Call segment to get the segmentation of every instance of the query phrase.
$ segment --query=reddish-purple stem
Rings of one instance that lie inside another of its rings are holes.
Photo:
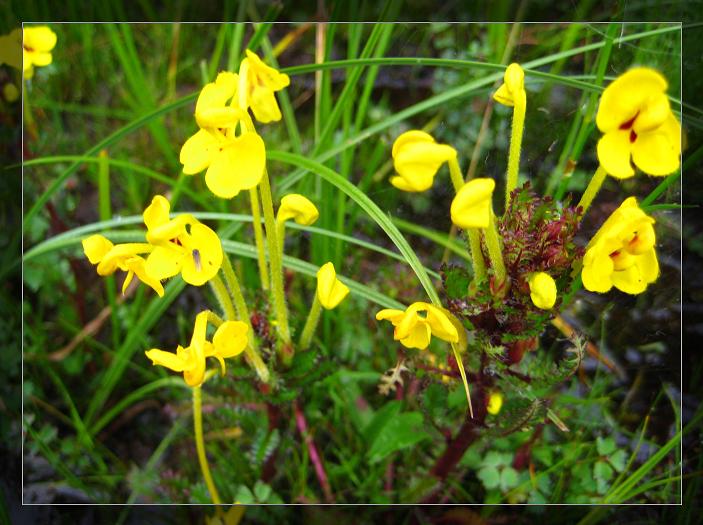
[[[325,496],[325,500],[329,503],[333,503],[334,499],[322,461],[316,446],[308,430],[306,419],[296,400],[293,405],[295,415],[296,425],[298,430],[305,442],[319,482]]]

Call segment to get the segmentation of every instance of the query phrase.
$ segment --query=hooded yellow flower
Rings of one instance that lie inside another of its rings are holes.
[[[504,82],[492,97],[501,104],[512,107],[517,103],[524,105],[526,96],[524,88],[524,71],[518,63],[511,63],[506,69],[504,76]]]
[[[57,35],[48,26],[33,26],[35,27],[17,28],[8,35],[0,37],[0,63],[6,63],[18,69],[23,69],[25,78],[32,78],[35,66],[46,66],[52,63],[52,57],[51,53],[57,42]],[[20,60],[19,49],[21,45],[22,52]]]
[[[317,297],[324,308],[328,310],[334,309],[349,293],[349,288],[337,278],[333,262],[329,262],[320,267],[317,273]]]
[[[533,303],[538,308],[547,310],[552,308],[556,302],[557,290],[555,281],[550,275],[544,272],[535,272],[530,275],[527,280],[530,290],[530,296]]]
[[[248,341],[247,334],[248,328],[245,323],[238,321],[227,321],[221,324],[210,343],[206,338],[208,311],[197,314],[191,344],[185,348],[179,345],[175,354],[158,349],[152,349],[145,352],[146,356],[156,365],[164,366],[176,372],[183,372],[185,382],[192,387],[198,387],[203,383],[205,374],[207,357],[216,357],[220,362],[223,376],[225,372],[224,359],[238,355],[245,349]]]
[[[146,269],[149,274],[161,280],[168,278],[180,273],[187,283],[197,286],[203,285],[215,276],[221,267],[223,256],[221,243],[216,233],[190,215],[181,215],[174,219],[169,219],[170,204],[164,196],[156,195],[143,214],[148,231],[147,240],[155,247],[146,260]]]
[[[250,107],[256,119],[262,123],[281,120],[281,113],[275,97],[274,93],[288,86],[290,81],[288,76],[267,65],[253,52],[246,50],[247,57],[241,62],[239,73],[239,106],[244,110]]]
[[[158,278],[152,275],[147,271],[144,260],[139,254],[149,253],[153,248],[150,244],[142,243],[130,243],[115,245],[104,236],[96,234],[87,238],[82,241],[84,252],[91,263],[97,265],[97,273],[102,276],[112,275],[118,269],[127,272],[122,288],[123,294],[134,276],[155,290],[158,295],[163,297],[165,291]]]
[[[298,224],[308,226],[316,222],[319,217],[319,212],[315,205],[307,198],[299,194],[290,194],[283,197],[275,220],[280,224],[292,218]]]
[[[457,329],[444,311],[428,303],[422,302],[416,302],[409,306],[405,311],[393,309],[386,309],[379,311],[376,315],[376,320],[389,320],[395,328],[394,333],[394,339],[399,340],[402,345],[408,348],[426,349],[429,345],[432,335],[450,343],[455,343],[459,341],[459,335]],[[427,312],[424,317],[419,314],[423,312]]]
[[[638,294],[643,292],[649,284],[655,281],[659,274],[659,267],[655,249],[654,219],[646,215],[638,206],[635,197],[629,197],[621,205],[605,222],[588,244],[583,261],[582,278],[584,286],[587,290],[602,293],[608,292],[614,286],[625,293]]]
[[[453,223],[460,227],[465,229],[472,228],[486,228],[489,226],[491,210],[491,200],[493,191],[495,187],[495,180],[487,178],[477,178],[470,181],[461,188],[454,198],[451,205],[451,218]]]
[[[664,77],[655,70],[647,68],[634,68],[617,78],[603,92],[596,117],[596,124],[604,134],[597,144],[598,159],[605,170],[611,175],[618,178],[626,178],[634,175],[632,162],[645,173],[658,176],[668,175],[678,169],[681,147],[680,138],[681,126],[672,113],[666,91],[668,86]]]
[[[227,105],[227,101],[236,102],[237,82],[237,75],[229,72],[221,72],[215,82],[207,84],[201,92],[196,103],[195,118],[201,129],[185,142],[180,152],[180,162],[184,165],[183,172],[188,175],[195,174],[207,169],[205,177],[206,186],[217,196],[223,198],[232,198],[241,191],[251,189],[258,185],[264,173],[266,156],[264,142],[256,132],[246,128],[246,116],[242,108]]]
[[[434,138],[427,133],[417,130],[411,130],[400,135],[393,144],[392,153],[395,169],[399,175],[390,179],[391,184],[401,190],[411,192],[423,192],[432,186],[434,177],[443,163],[456,157],[456,150],[450,146],[436,143]]]

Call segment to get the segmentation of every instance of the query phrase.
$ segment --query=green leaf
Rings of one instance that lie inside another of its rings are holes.
[[[450,299],[466,299],[471,278],[466,269],[458,266],[450,266],[442,270],[443,283],[445,291]]]
[[[517,486],[519,482],[519,476],[517,471],[511,467],[506,467],[501,471],[500,478],[500,482],[501,490],[505,492],[508,490]]]
[[[617,450],[614,454],[610,455],[608,459],[612,467],[618,472],[622,472],[624,469],[626,464],[627,456],[626,452],[623,450]]]
[[[607,456],[614,452],[617,447],[615,442],[612,437],[604,438],[598,437],[596,443],[598,454],[602,456]]]
[[[372,444],[369,451],[369,462],[374,463],[380,461],[392,453],[409,447],[431,437],[422,427],[423,418],[421,413],[417,412],[401,413],[388,421],[378,434]]]
[[[254,487],[254,495],[257,501],[262,503],[267,501],[272,491],[271,487],[267,484],[260,480],[258,480]]]
[[[251,490],[245,485],[240,485],[236,493],[235,498],[235,502],[243,504],[252,504],[256,503],[255,497]]]
[[[499,486],[500,482],[500,474],[497,468],[493,466],[487,466],[478,471],[477,476],[487,490],[495,489]]]
[[[594,476],[598,480],[604,480],[606,481],[612,479],[614,472],[612,467],[607,463],[603,461],[599,461],[595,463],[593,470]]]
[[[499,452],[493,451],[489,451],[486,455],[481,465],[488,466],[492,466],[497,467],[506,465],[510,464],[512,457],[510,454],[504,454]]]
[[[401,409],[401,402],[397,400],[394,400],[387,403],[377,411],[373,418],[368,425],[363,431],[363,435],[365,439],[369,444],[373,443],[383,428],[390,420],[398,415]]]

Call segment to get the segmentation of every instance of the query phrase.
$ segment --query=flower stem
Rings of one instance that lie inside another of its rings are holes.
[[[263,232],[261,224],[261,215],[259,201],[257,192],[255,188],[249,190],[254,232],[258,258],[258,264],[262,289],[267,292],[269,288],[269,273],[267,265],[264,245]]]
[[[315,331],[317,327],[321,313],[322,307],[316,292],[314,296],[314,299],[299,341],[299,349],[302,351],[308,349]]]
[[[500,290],[506,279],[507,274],[502,255],[501,244],[500,238],[495,221],[495,215],[491,209],[490,216],[490,220],[488,228],[486,228],[484,233],[491,263],[496,278],[495,289]]]
[[[603,167],[600,164],[590,181],[577,206],[582,208],[581,217],[583,217],[602,185],[607,175],[607,173]]]
[[[514,105],[508,163],[505,204],[507,210],[510,199],[510,194],[518,186],[518,180],[519,164],[526,109],[526,94],[523,88],[514,98]]]
[[[197,453],[201,470],[213,503],[219,505],[221,501],[210,472],[205,451],[202,424],[202,400],[201,387],[192,387],[193,399],[193,406],[194,428]]]
[[[271,271],[271,283],[274,307],[277,323],[277,330],[284,344],[290,345],[291,339],[288,323],[287,308],[285,301],[285,295],[283,281],[283,276],[282,259],[277,236],[271,191],[269,179],[266,169],[259,186],[261,194],[266,230],[266,237],[268,245]]]
[[[464,184],[463,176],[456,156],[448,161],[449,170],[452,183],[457,194]]]
[[[223,260],[223,267],[225,278],[236,308],[239,319],[247,325],[249,345],[245,349],[245,353],[251,364],[257,372],[261,381],[267,383],[270,377],[268,369],[260,357],[253,327],[251,323],[250,315],[237,277],[228,256],[225,256]]]
[[[472,228],[466,230],[468,237],[470,251],[474,273],[474,281],[478,283],[485,279],[487,274],[486,267],[481,247],[479,230]]]
[[[216,274],[209,282],[224,314],[226,319],[230,320],[234,320],[237,318],[234,306],[226,287],[219,274]],[[223,258],[227,260],[227,257]]]

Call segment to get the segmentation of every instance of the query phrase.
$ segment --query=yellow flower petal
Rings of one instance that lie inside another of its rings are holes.
[[[462,228],[487,228],[490,222],[491,204],[492,193],[495,187],[495,180],[487,178],[477,178],[470,181],[463,186],[454,198],[451,205],[451,218],[453,223]]]
[[[185,256],[182,247],[170,247],[158,246],[147,256],[145,268],[147,273],[160,281],[174,276],[181,272]]]
[[[609,291],[612,287],[611,276],[614,270],[614,265],[607,253],[600,253],[597,248],[593,248],[586,251],[584,258],[584,262],[582,272],[582,279],[584,288],[590,291],[601,293]]]
[[[173,353],[164,351],[159,349],[152,349],[145,352],[146,356],[151,360],[153,365],[163,366],[177,372],[182,372],[193,367],[193,363],[185,360]]]
[[[680,125],[673,115],[670,115],[665,124],[651,131],[640,133],[632,147],[632,157],[634,162],[641,170],[650,175],[661,176],[671,174],[679,168],[680,144]]]
[[[281,114],[274,93],[286,87],[291,83],[288,76],[267,65],[253,52],[246,50],[247,57],[241,62],[239,73],[239,103],[242,108],[251,108],[256,119],[263,123],[280,120]]]
[[[391,309],[383,309],[376,313],[376,320],[387,320],[392,321],[393,325],[397,325],[401,320],[404,317],[405,313],[403,310]]]
[[[23,34],[23,46],[29,50],[37,52],[49,52],[55,47],[57,40],[57,36],[48,26],[37,26],[35,27],[25,27]]]
[[[85,255],[87,256],[91,264],[98,264],[113,247],[113,243],[103,236],[98,234],[96,234],[82,240],[82,244]]]
[[[514,106],[516,97],[520,96],[524,98],[524,71],[518,63],[511,63],[506,69],[504,76],[504,82],[492,97],[498,102],[507,106]]]
[[[442,164],[456,156],[456,150],[450,146],[436,143],[430,135],[420,131],[414,130],[401,134],[396,140],[393,147],[394,166],[399,176],[391,178],[391,183],[396,187],[404,191],[419,192],[429,189],[433,182],[434,177]]]
[[[634,175],[634,170],[630,162],[632,146],[630,140],[631,130],[614,130],[602,136],[597,145],[597,154],[600,163],[607,173],[617,178],[628,178]]]
[[[426,321],[430,328],[433,335],[447,342],[455,343],[459,341],[459,337],[457,329],[444,312],[438,308],[430,304],[426,304],[427,313],[427,317]]]
[[[230,142],[222,146],[213,154],[210,165],[206,174],[206,183],[209,189],[217,196],[223,198],[231,198],[235,196],[242,190],[252,189],[260,182],[264,172],[266,159],[265,144],[258,134],[251,132],[235,138]]]
[[[331,261],[321,266],[317,273],[317,296],[323,308],[330,310],[335,308],[349,293],[349,288],[340,281],[336,276],[336,272]]]
[[[126,260],[139,254],[148,252],[152,250],[152,246],[145,243],[124,243],[112,247],[101,259],[97,267],[97,273],[103,276],[112,274],[119,268],[126,271],[128,269],[126,265]]]
[[[209,166],[211,161],[211,157],[218,148],[218,142],[207,130],[200,130],[188,139],[181,148],[179,160],[184,165],[183,170],[184,174],[189,175],[201,172]]]
[[[533,303],[538,308],[547,310],[552,308],[555,304],[557,293],[556,283],[550,275],[544,272],[535,272],[528,277],[528,283],[530,290],[530,296]]]
[[[208,127],[219,128],[234,126],[241,117],[241,111],[237,108],[226,105],[228,100],[236,96],[238,77],[235,73],[227,72],[222,72],[217,75],[216,81],[206,84],[199,95],[196,105],[195,116],[197,124],[202,128]]]
[[[169,221],[170,205],[169,201],[163,195],[155,195],[150,204],[143,213],[143,220],[149,231],[164,224]]]
[[[152,288],[160,297],[164,297],[164,290],[160,281],[149,274],[146,270],[146,261],[141,257],[136,256],[126,260],[126,265],[130,274],[135,274],[139,280]],[[126,279],[123,285],[122,293],[124,293],[130,281]]]
[[[416,322],[414,325],[413,323],[401,338],[399,332],[401,325],[396,328],[394,338],[399,341],[404,346],[408,348],[414,348],[422,350],[426,349],[429,345],[431,340],[431,330],[428,324],[421,322]]]
[[[223,358],[233,357],[243,352],[248,342],[248,327],[244,322],[236,321],[226,321],[218,328],[213,338],[214,352]]]
[[[667,88],[667,82],[661,74],[651,68],[633,68],[619,77],[606,88],[601,97],[596,117],[596,123],[599,129],[605,133],[618,129],[624,123],[634,118],[654,95],[665,92]]]
[[[204,284],[214,277],[220,269],[223,258],[223,252],[220,239],[214,231],[205,225],[197,221],[190,226],[190,233],[188,237],[183,237],[184,253],[181,272],[184,280],[191,285],[200,286]]]
[[[640,109],[639,113],[633,124],[632,128],[638,134],[650,131],[660,126],[671,116],[671,112],[669,100],[664,91],[651,95]]]
[[[275,219],[280,223],[292,219],[298,224],[303,225],[312,225],[319,217],[319,211],[311,201],[305,197],[299,194],[290,194],[283,197]]]

